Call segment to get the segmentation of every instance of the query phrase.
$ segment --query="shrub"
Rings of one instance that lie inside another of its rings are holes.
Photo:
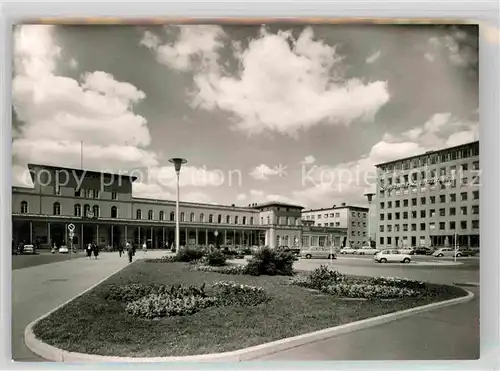
[[[271,249],[266,247],[256,251],[246,266],[246,274],[257,276],[260,275],[281,275],[290,276],[294,274],[293,269],[293,262],[298,259],[292,254],[293,253]]]
[[[111,285],[108,290],[105,299],[108,300],[114,300],[118,301],[127,302],[133,301],[145,296],[151,293],[159,287],[147,284],[132,283],[134,284],[122,285]]]
[[[349,298],[383,299],[413,297],[420,295],[418,291],[391,286],[364,284],[348,284],[341,283],[325,286],[320,290],[323,292],[332,295]]]
[[[184,286],[180,284],[171,286],[162,285],[151,291],[151,293],[162,294],[167,295],[173,298],[179,298],[191,296],[203,297],[207,297],[205,290],[205,282],[199,287],[192,285],[188,286]]]
[[[206,258],[206,263],[210,266],[224,266],[226,263],[226,257],[223,253],[216,249],[212,249],[207,253]]]
[[[331,270],[327,265],[323,265],[318,268],[314,269],[308,276],[309,286],[311,288],[318,289],[318,290],[325,286],[343,282],[345,281],[345,276],[339,272],[335,270]]]
[[[239,284],[235,282],[231,282],[219,281],[212,285],[213,296],[215,297],[219,306],[254,306],[270,300],[268,296],[263,288]]]
[[[189,262],[195,260],[201,259],[203,256],[203,250],[195,248],[189,247],[182,247],[177,254],[177,258],[179,262]]]
[[[147,296],[129,303],[127,305],[125,309],[128,314],[145,318],[151,319],[169,316],[180,316],[193,314],[205,308],[215,305],[216,299],[212,297],[203,297],[194,295],[181,297],[173,297],[168,294],[162,294],[154,293]]]

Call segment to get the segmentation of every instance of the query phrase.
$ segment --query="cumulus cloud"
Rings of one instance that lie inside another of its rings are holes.
[[[249,175],[255,179],[262,180],[266,180],[266,181],[270,179],[269,177],[274,175],[278,175],[279,173],[278,169],[273,169],[268,166],[269,165],[263,164],[261,164],[257,166],[251,171]]]
[[[423,56],[430,62],[434,62],[440,55],[444,55],[453,66],[465,68],[473,68],[477,67],[479,58],[477,50],[478,42],[476,37],[468,34],[462,30],[453,28],[445,35],[431,37],[428,41],[429,49]]]
[[[343,58],[337,52],[336,47],[315,38],[311,28],[307,28],[296,38],[289,32],[269,33],[263,29],[258,37],[249,41],[246,47],[234,42],[224,44],[225,34],[221,27],[202,28],[191,26],[181,26],[179,35],[174,43],[159,46],[155,49],[158,60],[172,68],[182,71],[193,71],[194,87],[191,93],[192,105],[207,110],[220,110],[230,113],[234,120],[234,128],[249,133],[276,132],[296,137],[299,132],[320,124],[347,125],[355,121],[371,121],[380,108],[386,104],[390,98],[386,81],[367,82],[357,79],[341,79],[339,71]],[[236,74],[225,71],[224,64],[219,63],[219,51],[227,44],[235,48],[233,55],[240,67]]]
[[[17,124],[12,146],[15,165],[13,177],[15,181],[27,178],[15,172],[26,172],[26,163],[33,162],[59,166],[80,167],[81,144],[83,140],[83,167],[95,170],[102,170],[102,164],[106,164],[107,170],[120,172],[140,167],[158,166],[158,159],[156,154],[148,149],[151,139],[146,119],[134,112],[134,105],[146,98],[144,93],[130,83],[117,81],[112,75],[102,71],[87,72],[78,80],[58,75],[56,66],[60,62],[61,50],[55,39],[55,26],[35,25],[24,25],[16,28],[14,35],[14,74],[12,90],[13,107]],[[14,184],[30,186],[30,183]]]
[[[292,192],[292,199],[308,207],[320,207],[326,203],[337,204],[343,202],[366,204],[364,193],[375,190],[376,172],[375,165],[382,163],[431,151],[462,144],[478,140],[478,120],[458,120],[448,113],[437,113],[422,125],[400,134],[391,134],[387,133],[363,156],[357,160],[343,163],[333,166],[302,163],[302,187]]]
[[[381,55],[381,51],[379,50],[367,57],[365,61],[367,64],[371,64],[374,63],[379,59]]]

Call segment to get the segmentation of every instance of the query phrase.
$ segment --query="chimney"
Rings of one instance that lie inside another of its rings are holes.
[[[337,205],[333,205],[333,208],[337,207],[335,206]]]
[[[344,202],[340,205],[342,206],[346,206],[346,203]]]

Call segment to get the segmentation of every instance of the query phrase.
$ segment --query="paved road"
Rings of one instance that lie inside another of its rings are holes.
[[[47,264],[80,258],[85,256],[85,254],[81,252],[74,254],[53,254],[49,252],[44,251],[37,255],[12,255],[12,269],[14,270],[26,268],[40,265]]]
[[[32,321],[87,289],[106,277],[128,264],[128,257],[119,258],[118,253],[102,253],[97,260],[90,260],[82,258],[69,260],[48,264],[44,264],[27,268],[14,270],[12,276],[12,358],[16,361],[44,361],[32,353],[24,344],[24,329]],[[145,254],[139,250],[136,258],[164,256],[164,251],[149,251]]]
[[[341,335],[325,340],[291,349],[256,359],[258,361],[335,361],[348,360],[352,361],[375,360],[463,360],[479,359],[480,354],[479,307],[479,296],[477,296],[470,302],[427,312],[379,326]],[[479,288],[467,288],[479,295]]]

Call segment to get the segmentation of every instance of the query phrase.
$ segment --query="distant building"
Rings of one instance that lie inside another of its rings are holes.
[[[389,247],[428,245],[437,246],[455,246],[455,234],[459,246],[479,247],[479,208],[480,186],[479,142],[475,141],[467,144],[430,152],[377,165],[378,180],[377,185],[378,246]]]
[[[91,242],[106,246],[115,246],[129,241],[138,244],[147,243],[150,248],[170,248],[175,242],[175,201],[140,198],[132,196],[132,183],[137,179],[129,176],[76,169],[31,164],[27,166],[35,187],[12,187],[12,214],[13,236],[15,242],[39,243],[41,247],[48,247],[54,243],[58,246],[69,243],[68,224],[75,225],[73,241],[74,245],[80,248]],[[302,242],[301,206],[272,202],[261,204],[251,204],[245,207],[186,202],[180,201],[180,245],[236,245],[249,246],[258,245],[300,247]],[[333,235],[345,236],[345,230],[337,229],[329,234],[328,244],[338,240]],[[324,231],[313,232],[308,230],[308,235],[324,236]]]
[[[355,206],[350,206],[343,203],[340,206],[334,205],[330,208],[325,208],[305,210],[302,211],[302,219],[305,221],[313,221],[315,227],[333,227],[346,229],[346,237],[342,244],[344,246],[361,247],[369,244],[368,237],[368,208]]]

